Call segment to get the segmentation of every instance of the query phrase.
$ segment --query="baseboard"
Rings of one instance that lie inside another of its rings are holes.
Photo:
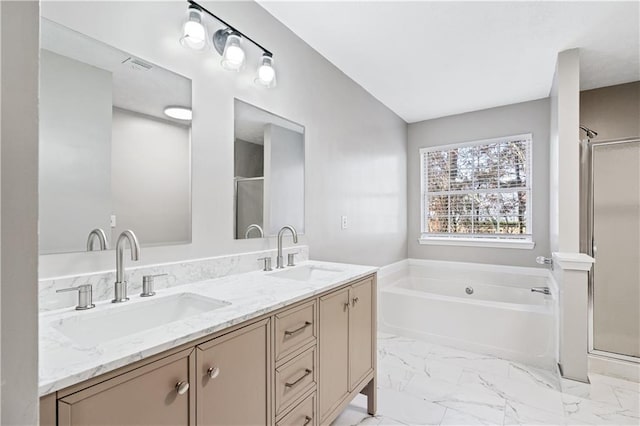
[[[594,373],[640,383],[640,363],[638,363],[611,358],[599,355],[589,354],[588,357],[588,367],[589,373]]]

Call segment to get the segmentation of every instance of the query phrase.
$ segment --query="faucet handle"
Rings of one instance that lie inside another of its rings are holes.
[[[299,252],[294,252],[292,253],[288,253],[288,257],[287,255],[288,261],[287,266],[290,267],[295,266],[294,258],[298,253]]]
[[[154,280],[156,277],[167,276],[167,272],[162,274],[148,275],[144,275],[142,284],[143,288],[142,293],[139,295],[142,297],[148,297],[153,296],[156,294],[154,290]]]
[[[90,309],[95,307],[92,301],[92,284],[84,284],[76,287],[61,289],[57,290],[56,293],[61,293],[65,292],[78,291],[78,303],[75,309],[78,310],[85,310]]]
[[[260,260],[264,261],[264,264],[263,271],[267,272],[268,271],[272,271],[272,261],[271,257],[263,257],[263,258],[256,259],[260,261]]]

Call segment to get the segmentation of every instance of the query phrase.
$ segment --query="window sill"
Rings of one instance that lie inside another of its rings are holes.
[[[459,246],[479,247],[498,248],[525,249],[532,250],[535,246],[535,242],[530,241],[512,240],[490,240],[468,239],[464,239],[460,238],[456,239],[450,238],[419,238],[418,241],[420,245],[436,245]]]

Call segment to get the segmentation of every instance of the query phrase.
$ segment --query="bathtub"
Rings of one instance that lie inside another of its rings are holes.
[[[379,276],[379,327],[381,331],[418,339],[466,350],[484,353],[549,369],[554,368],[557,363],[557,288],[548,270],[536,268],[526,268],[411,259],[381,269]],[[550,287],[551,295],[531,292],[531,287]]]

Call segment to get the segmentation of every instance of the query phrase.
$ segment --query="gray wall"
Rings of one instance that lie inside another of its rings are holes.
[[[112,122],[112,76],[109,72],[43,49],[40,59],[41,74],[40,91],[39,199],[40,219],[40,253],[72,252],[85,250],[87,235],[93,228],[101,228],[109,232],[109,217],[111,213],[111,144]]]
[[[594,140],[600,140],[615,139],[640,136],[640,81],[580,92],[580,123],[598,132],[598,136]]]
[[[119,234],[126,229],[133,229],[142,245],[169,243],[173,244],[190,241],[191,208],[190,199],[190,174],[191,156],[189,128],[167,121],[117,108],[113,108],[113,121],[111,147],[111,191],[113,210],[117,217],[116,226],[113,230],[111,241],[115,242]]]
[[[0,275],[1,307],[0,331],[1,341],[1,412],[0,425],[34,425],[38,423],[37,381],[38,377],[38,328],[37,275],[38,253],[37,227],[38,213],[38,75],[39,35],[39,2],[22,1],[3,1],[1,7],[1,105],[0,196],[1,214]]]
[[[235,164],[234,169],[234,173],[235,177],[243,177],[247,178],[264,176],[264,145],[252,143],[238,139],[236,139],[234,146],[234,160]]]
[[[194,116],[192,129],[193,173],[193,242],[189,245],[143,248],[140,265],[257,250],[275,246],[275,239],[234,240],[233,195],[234,97],[306,126],[306,236],[300,241],[309,245],[312,259],[383,265],[405,258],[407,253],[406,233],[406,123],[321,56],[254,2],[205,2],[206,7],[268,47],[273,53],[278,76],[278,87],[271,91],[253,84],[257,51],[251,50],[246,69],[240,73],[226,72],[219,64],[220,59],[215,53],[197,54],[182,47],[178,42],[186,2],[42,2],[43,16],[192,79]],[[114,268],[113,253],[46,255],[40,258],[40,278]],[[349,229],[341,230],[340,215],[349,215]]]
[[[535,257],[539,255],[550,256],[548,227],[549,209],[548,189],[549,185],[549,99],[538,100],[414,123],[409,125],[408,136],[408,255],[412,258],[525,266],[536,266]],[[534,250],[457,246],[420,245],[418,241],[420,234],[420,175],[419,152],[421,148],[513,135],[532,132],[533,173],[532,194],[533,239],[536,244]]]
[[[304,159],[305,161],[304,135],[300,133],[271,124],[265,130],[265,200],[267,200],[266,225],[265,234],[274,235],[285,225],[291,225],[300,233],[305,233],[304,212],[304,205],[305,193],[304,188],[305,176]]]

